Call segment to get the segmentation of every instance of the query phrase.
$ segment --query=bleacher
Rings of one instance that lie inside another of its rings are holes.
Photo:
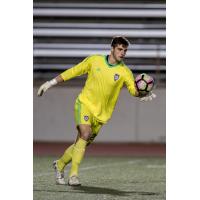
[[[164,1],[139,1],[127,1],[115,3],[100,1],[87,2],[81,1],[77,3],[66,1],[34,1],[34,9],[33,7],[34,21],[33,33],[34,45],[33,53],[34,59],[34,78],[36,79],[52,77],[55,74],[73,66],[89,55],[94,54],[108,54],[110,51],[110,42],[112,37],[116,35],[122,35],[127,37],[131,43],[126,57],[125,62],[133,71],[136,74],[142,72],[146,72],[154,75],[159,83],[165,83],[166,65],[166,47],[165,5]]]

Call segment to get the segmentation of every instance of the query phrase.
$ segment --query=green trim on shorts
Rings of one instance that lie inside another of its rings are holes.
[[[81,123],[81,103],[79,99],[78,100],[78,124],[77,125]]]

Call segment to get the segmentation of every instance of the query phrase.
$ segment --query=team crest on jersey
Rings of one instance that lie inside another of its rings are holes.
[[[87,121],[89,120],[89,116],[84,116],[84,120]]]
[[[114,77],[114,81],[117,81],[119,78],[119,74],[115,74]]]

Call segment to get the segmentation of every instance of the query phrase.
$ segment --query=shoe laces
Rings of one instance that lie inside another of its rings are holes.
[[[62,171],[63,172],[57,171],[57,177],[61,179],[65,178],[64,177],[64,172]]]
[[[73,176],[71,177],[72,181],[79,182],[79,178],[77,176]]]

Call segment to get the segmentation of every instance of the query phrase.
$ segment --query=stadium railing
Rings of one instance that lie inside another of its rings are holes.
[[[87,17],[165,17],[166,13],[165,12],[165,6],[162,4],[134,4],[126,3],[122,4],[118,3],[113,4],[93,3],[76,4],[70,3],[59,3],[61,4],[53,3],[35,3],[34,5],[35,9],[33,11],[34,16],[60,16]]]
[[[123,35],[127,37],[133,45],[130,45],[129,50],[127,53],[127,62],[130,66],[134,65],[134,69],[147,71],[149,70],[157,72],[161,71],[165,73],[166,68],[165,63],[166,56],[165,53],[166,48],[165,41],[166,36],[165,25],[165,3],[111,3],[66,3],[44,2],[34,2],[33,8],[34,22],[33,27],[34,47],[33,51],[34,61],[34,72],[42,72],[45,70],[52,70],[52,71],[65,69],[72,66],[90,54],[102,54],[109,53],[110,47],[108,42],[113,35]]]

